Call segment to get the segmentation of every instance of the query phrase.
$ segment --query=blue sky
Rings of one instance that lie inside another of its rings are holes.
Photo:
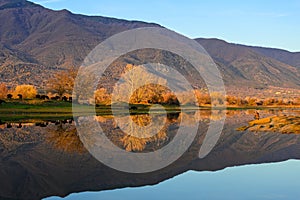
[[[153,0],[149,1],[135,0],[113,0],[109,1],[95,0],[33,0],[33,2],[38,3],[46,7],[57,10],[63,9],[67,9],[75,13],[105,16],[131,20],[138,20],[157,23],[191,38],[203,37],[206,38],[217,38],[232,42],[250,45],[272,47],[285,49],[291,51],[300,51],[300,1],[296,0],[283,1],[269,0],[254,0],[250,1],[232,0],[225,1],[219,0],[204,1],[198,0]]]

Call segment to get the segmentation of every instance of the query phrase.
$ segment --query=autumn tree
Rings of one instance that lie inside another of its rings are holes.
[[[210,103],[215,106],[220,105],[221,105],[225,102],[226,98],[225,100],[225,96],[222,95],[222,93],[217,92],[214,92],[210,93],[210,96],[213,102]]]
[[[175,94],[171,92],[165,92],[167,93],[163,93],[162,98],[163,96],[163,101],[165,104],[174,105],[179,105],[179,102]]]
[[[125,67],[125,72],[122,77],[122,81],[115,87],[114,99],[121,102],[138,103],[147,103],[152,101],[154,103],[159,103],[163,101],[162,94],[166,91],[166,87],[163,85],[166,85],[166,80],[148,71],[145,67],[141,66],[136,66],[129,64]]]
[[[16,87],[13,93],[14,98],[15,97],[19,96],[20,98],[20,94],[24,99],[29,99],[33,98],[37,95],[37,91],[35,87],[32,85],[20,85],[16,86]]]
[[[101,89],[96,90],[94,94],[95,98],[95,103],[98,104],[110,104],[111,102],[111,95],[106,92],[108,91],[104,88],[99,88]]]
[[[0,99],[2,99],[6,98],[8,93],[8,89],[5,83],[0,83]]]
[[[237,105],[237,98],[233,96],[227,95],[226,98],[227,104],[230,105]]]
[[[248,102],[247,105],[252,106],[256,106],[257,104],[256,105],[257,100],[258,99],[254,98],[248,96],[247,98],[246,96],[245,100]]]
[[[132,103],[139,103],[148,104],[146,103],[155,104],[160,104],[167,103],[163,100],[165,100],[165,95],[168,93],[170,93],[170,90],[164,86],[159,84],[148,84],[141,87],[134,91],[130,98],[129,102]]]
[[[53,77],[48,80],[48,88],[49,92],[57,93],[60,98],[65,94],[71,94],[74,86],[74,82],[77,74],[77,70],[74,68],[68,68],[70,69],[59,71],[57,71],[53,76]]]

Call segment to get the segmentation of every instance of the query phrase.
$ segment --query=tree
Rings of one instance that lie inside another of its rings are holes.
[[[18,95],[19,99],[21,94],[22,98],[27,99],[35,98],[36,94],[37,96],[37,91],[35,87],[32,85],[20,85],[16,86],[16,87],[14,91],[14,96],[17,97]]]
[[[171,92],[167,92],[163,94],[163,101],[165,104],[172,105],[179,105],[179,102],[176,96]]]
[[[0,99],[3,99],[7,97],[8,90],[6,84],[4,83],[0,83]]]
[[[164,86],[163,86],[159,84],[147,84],[135,90],[131,96],[129,102],[134,104],[135,103],[139,103],[148,104],[146,103],[155,104],[160,104],[165,103],[164,100],[164,94],[165,94],[171,91],[170,90]]]
[[[127,63],[124,74],[122,77],[122,81],[115,87],[114,91],[114,99],[121,102],[138,103],[148,103],[149,100],[157,103],[164,101],[162,95],[165,91],[165,87],[162,85],[166,85],[166,80],[152,73],[148,72],[146,68],[142,66],[135,66]]]
[[[99,88],[101,89],[96,90],[94,94],[95,98],[95,103],[98,104],[106,104],[106,105],[111,103],[111,95],[106,92],[108,91],[104,88]]]
[[[218,92],[213,92],[209,94],[211,95],[210,96],[213,101],[214,102],[211,102],[213,106],[221,105],[225,102],[226,98],[225,100],[225,96],[221,95],[223,94]],[[239,101],[238,99],[237,101]]]
[[[48,90],[51,92],[56,93],[58,94],[60,98],[65,94],[71,94],[74,86],[74,82],[77,74],[77,70],[74,68],[70,68],[68,69],[63,71],[59,71],[54,74],[53,77],[48,80]]]
[[[237,98],[234,96],[227,95],[226,98],[227,104],[230,105],[237,105]]]

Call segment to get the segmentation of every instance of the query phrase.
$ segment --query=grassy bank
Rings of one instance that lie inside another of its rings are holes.
[[[0,120],[5,121],[28,119],[50,119],[71,118],[75,115],[81,116],[84,115],[90,115],[95,113],[95,110],[97,115],[112,115],[111,105],[97,105],[96,107],[91,105],[76,105],[76,111],[77,112],[73,113],[72,106],[71,102],[58,101],[30,100],[9,100],[4,103],[0,104]],[[157,113],[161,113],[188,112],[193,112],[197,110],[208,110],[212,108],[210,106],[206,106],[198,107],[190,105],[186,105],[179,107],[178,106],[164,105],[163,107],[151,108],[151,112]],[[115,114],[128,114],[128,109],[131,114],[144,114],[149,113],[150,105],[136,104],[134,105],[129,105],[129,107],[125,105],[115,105]],[[290,106],[279,107],[273,106],[244,106],[240,107],[236,106],[225,107],[219,108],[217,107],[212,109],[242,110],[245,109],[257,109],[261,110],[266,109],[284,109],[297,108]]]
[[[237,130],[240,131],[244,131],[248,130],[254,132],[276,132],[286,134],[292,134],[290,133],[300,134],[300,117],[298,116],[274,116],[265,118],[262,119],[250,121],[248,126],[239,127]]]

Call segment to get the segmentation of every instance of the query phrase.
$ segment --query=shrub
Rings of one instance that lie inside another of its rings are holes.
[[[20,85],[16,86],[16,87],[14,91],[14,97],[16,97],[20,95],[22,95],[22,98],[27,99],[31,99],[36,97],[37,93],[37,91],[35,87],[31,85]]]

